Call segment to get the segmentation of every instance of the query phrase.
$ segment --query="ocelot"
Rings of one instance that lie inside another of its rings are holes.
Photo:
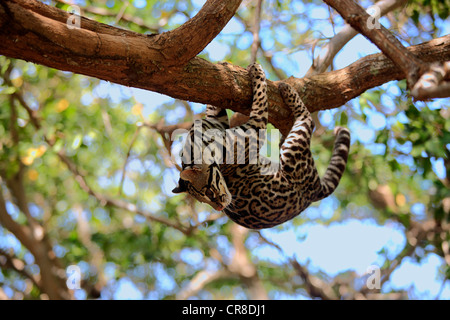
[[[290,132],[283,142],[280,152],[279,170],[268,175],[268,161],[251,161],[263,144],[265,136],[257,133],[266,130],[268,115],[267,85],[264,72],[259,64],[252,64],[247,69],[252,79],[253,95],[252,107],[249,120],[244,124],[232,130],[233,134],[223,134],[229,129],[229,120],[225,109],[207,105],[206,118],[191,128],[182,152],[183,156],[189,153],[190,157],[183,157],[182,170],[178,184],[173,193],[187,192],[199,201],[209,204],[215,209],[223,212],[235,222],[245,227],[253,229],[271,228],[297,216],[313,202],[323,199],[335,190],[345,169],[349,152],[350,134],[347,129],[339,127],[335,129],[336,138],[331,160],[323,178],[319,177],[310,150],[310,141],[314,126],[310,113],[295,90],[288,84],[280,83],[279,89],[284,101],[291,109],[296,119]],[[258,146],[256,150],[251,148],[252,144]],[[196,154],[195,147],[202,150],[201,156],[198,149]],[[241,149],[245,150],[244,156]]]

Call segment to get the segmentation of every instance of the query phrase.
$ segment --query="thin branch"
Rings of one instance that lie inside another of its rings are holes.
[[[301,266],[295,258],[291,258],[290,262],[294,269],[303,280],[305,284],[306,290],[311,297],[316,298],[320,298],[323,300],[335,300],[338,298],[333,291],[331,286],[319,278],[312,275],[309,272],[305,267]]]
[[[273,55],[269,52],[266,51],[262,46],[262,44],[260,40],[258,44],[259,45],[258,49],[261,53],[265,60],[269,65],[271,67],[272,71],[277,77],[280,80],[287,78],[283,71],[275,67],[273,63]],[[245,26],[245,30],[248,31],[252,32],[252,28],[247,20],[245,19],[237,12],[234,16]]]
[[[132,148],[139,134],[140,130],[143,127],[141,126],[137,126],[132,138],[126,155],[125,160],[123,165],[121,178],[119,186],[119,195],[121,195],[126,174],[126,167],[128,163]]]
[[[234,251],[233,257],[229,263],[225,263],[223,258],[217,250],[213,248],[210,251],[211,256],[221,263],[223,269],[212,272],[205,270],[200,271],[190,282],[190,283],[176,295],[178,299],[186,299],[196,294],[211,282],[226,278],[237,278],[242,281],[248,291],[250,299],[257,300],[264,300],[268,299],[267,293],[257,272],[256,267],[248,257],[248,251],[245,245],[245,239],[249,230],[234,223],[231,226],[232,243]]]
[[[180,171],[183,169],[173,160],[172,151],[172,143],[173,145],[172,135],[174,131],[179,129],[188,130],[192,127],[192,122],[185,122],[180,124],[170,125],[164,125],[164,118],[159,123],[155,124],[150,124],[145,121],[143,125],[158,132],[162,139],[167,154],[164,158],[165,163],[169,166],[173,165]]]
[[[115,18],[115,22],[116,24],[122,19],[125,12],[125,11],[129,5],[129,1],[125,1],[122,5],[122,7],[121,7],[119,12]]]
[[[225,269],[219,269],[221,270],[213,271],[203,270],[197,273],[187,286],[177,293],[176,299],[181,300],[185,300],[197,294],[208,284],[218,280],[231,277],[236,277],[232,273]]]
[[[257,0],[256,6],[255,9],[255,13],[254,22],[252,30],[253,38],[253,42],[251,46],[251,56],[250,63],[255,63],[257,59],[258,48],[259,48],[261,43],[259,35],[260,30],[261,18],[262,4],[263,0]]]
[[[78,236],[81,242],[90,253],[91,261],[92,266],[94,267],[97,275],[97,281],[94,286],[95,292],[101,292],[102,288],[105,286],[107,281],[102,266],[104,262],[104,253],[100,247],[96,243],[92,241],[92,234],[89,223],[83,213],[83,208],[80,204],[76,204],[73,208],[77,222]],[[91,293],[93,291],[91,287]]]

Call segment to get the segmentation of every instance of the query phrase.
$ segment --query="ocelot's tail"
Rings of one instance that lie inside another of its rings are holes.
[[[317,193],[316,201],[320,200],[330,195],[336,188],[345,170],[349,152],[350,138],[350,133],[348,129],[340,127],[335,128],[336,139],[334,145],[333,153],[328,167],[323,178],[321,180],[321,184],[322,188],[321,192]]]

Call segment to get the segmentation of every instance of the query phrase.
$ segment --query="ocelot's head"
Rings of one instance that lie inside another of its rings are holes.
[[[232,197],[229,191],[224,178],[219,169],[219,166],[215,163],[210,164],[205,164],[188,166],[184,168],[180,175],[178,186],[171,191],[177,193],[187,192],[199,201],[210,205],[216,210],[221,211],[231,203]]]

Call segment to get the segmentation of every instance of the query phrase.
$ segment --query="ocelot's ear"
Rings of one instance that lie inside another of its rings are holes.
[[[180,174],[180,178],[187,181],[191,182],[191,183],[195,181],[200,176],[202,172],[201,169],[195,168],[191,168],[193,169],[187,169],[183,170]]]
[[[186,185],[184,180],[180,179],[179,180],[178,186],[173,189],[172,192],[177,194],[180,193],[187,192],[187,190]]]

